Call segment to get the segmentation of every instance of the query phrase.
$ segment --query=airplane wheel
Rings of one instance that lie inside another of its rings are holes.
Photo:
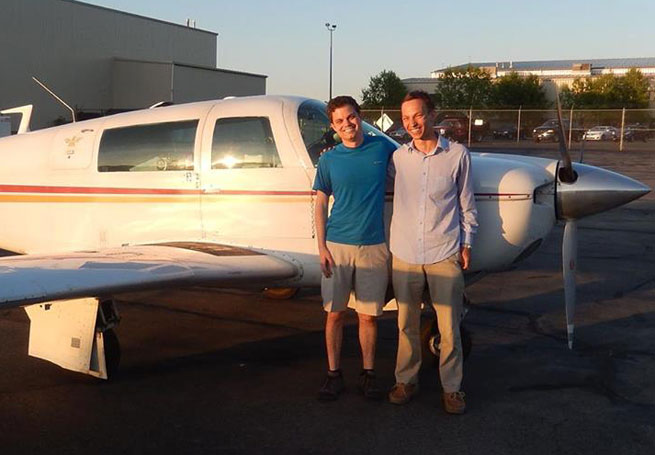
[[[267,298],[275,300],[284,300],[289,299],[295,296],[298,292],[300,288],[292,287],[287,288],[264,288],[263,295]]]
[[[114,330],[112,329],[108,329],[103,332],[103,336],[105,353],[105,360],[108,379],[111,380],[118,373],[121,355],[121,350],[119,340]]]
[[[431,317],[430,319],[422,321],[420,333],[421,337],[422,357],[424,365],[433,364],[438,366],[440,335],[438,329],[436,318]],[[472,349],[472,341],[470,333],[465,327],[462,322],[460,325],[460,334],[464,359],[465,361],[468,357]]]

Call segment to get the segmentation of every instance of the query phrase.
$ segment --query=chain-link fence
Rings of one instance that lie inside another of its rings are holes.
[[[521,147],[558,148],[558,137],[557,110],[518,109],[514,110],[466,109],[464,110],[439,110],[435,129],[438,133],[465,144],[472,148],[508,148]],[[589,150],[652,150],[655,146],[655,109],[602,109],[594,110],[570,109],[563,111],[563,120],[567,142],[570,149],[583,148]],[[394,123],[385,132],[401,143],[411,140],[402,126],[400,109],[370,109],[362,111],[362,118],[373,124],[386,114]]]

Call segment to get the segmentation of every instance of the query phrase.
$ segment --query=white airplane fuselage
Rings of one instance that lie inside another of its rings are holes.
[[[303,138],[303,130],[315,117],[299,120],[298,111],[305,99],[290,97],[254,97],[204,102],[138,111],[85,121],[0,139],[0,202],[3,218],[0,228],[0,247],[14,252],[35,254],[91,250],[128,245],[186,241],[227,244],[265,251],[291,260],[302,268],[302,276],[289,283],[298,286],[317,285],[320,281],[313,213],[313,182],[316,168]],[[506,267],[531,245],[536,246],[551,230],[556,220],[554,197],[535,198],[535,188],[555,184],[556,160],[488,154],[472,154],[474,187],[479,215],[479,228],[473,252],[472,271],[492,271]],[[192,150],[185,162],[154,154],[153,159],[128,169],[107,171],[102,157],[103,135],[116,129],[188,121],[195,125]],[[259,166],[260,156],[250,157],[255,165],[240,167],[225,159],[218,165],[211,152],[215,147],[217,125],[230,125],[231,119],[269,119],[271,139],[279,156],[277,165]]]

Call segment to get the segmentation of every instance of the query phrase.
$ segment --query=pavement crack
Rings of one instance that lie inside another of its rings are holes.
[[[613,298],[620,298],[628,294],[636,291],[652,283],[655,283],[655,277],[651,277],[637,283],[629,288],[620,290],[616,292],[613,296]]]
[[[486,306],[481,306],[477,305],[476,310],[481,310],[496,313],[513,315],[525,318],[527,319],[528,330],[534,334],[561,342],[565,340],[564,337],[545,331],[540,325],[539,321],[542,316],[541,314],[535,314],[524,311]]]

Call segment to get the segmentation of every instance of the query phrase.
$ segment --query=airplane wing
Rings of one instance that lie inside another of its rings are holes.
[[[0,309],[65,299],[108,296],[116,293],[162,287],[199,285],[233,286],[250,282],[271,284],[277,281],[293,278],[301,273],[299,268],[291,262],[268,254],[236,247],[206,243],[188,242],[178,242],[152,245],[129,246],[95,251],[87,251],[63,254],[13,256],[0,258]]]

